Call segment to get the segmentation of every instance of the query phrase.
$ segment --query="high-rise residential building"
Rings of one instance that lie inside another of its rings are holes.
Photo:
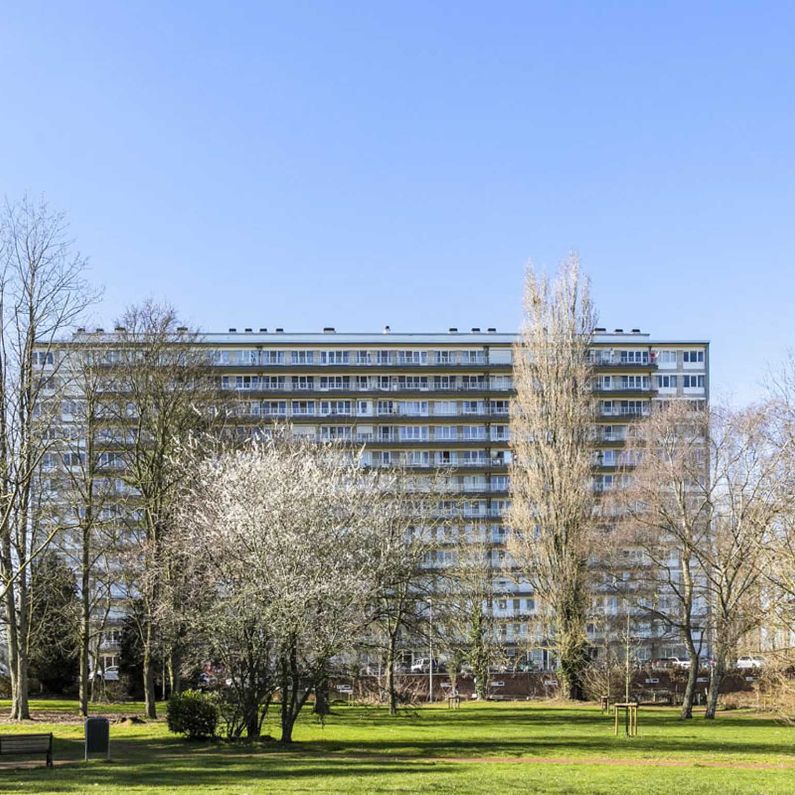
[[[456,504],[455,522],[489,540],[499,597],[493,602],[504,642],[509,649],[528,649],[539,666],[548,662],[544,649],[532,649],[530,626],[536,609],[533,593],[504,573],[506,529],[504,519],[509,500],[510,430],[509,408],[512,396],[512,356],[516,335],[499,333],[493,328],[451,329],[446,333],[397,333],[386,327],[382,333],[339,333],[328,327],[321,333],[287,333],[282,330],[249,329],[203,334],[197,343],[206,349],[219,386],[235,396],[237,433],[242,438],[276,421],[290,421],[295,432],[319,440],[342,439],[363,444],[365,461],[370,467],[398,465],[418,471],[450,470],[447,497]],[[706,402],[709,394],[709,342],[656,338],[638,330],[597,328],[592,349],[599,408],[594,456],[594,490],[609,490],[622,461],[622,449],[628,425],[649,414],[655,401],[679,399]],[[118,343],[118,334],[79,331],[65,346],[112,350]],[[676,653],[676,641],[655,638],[650,634],[643,656],[666,656]],[[619,614],[621,608],[614,595],[596,595],[607,613]],[[441,544],[431,565],[444,565],[445,549]]]

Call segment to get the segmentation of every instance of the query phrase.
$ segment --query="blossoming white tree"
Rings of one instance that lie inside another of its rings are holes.
[[[281,742],[291,743],[295,720],[314,688],[327,677],[332,658],[348,650],[367,618],[366,605],[378,586],[378,557],[376,552],[378,475],[362,468],[359,454],[336,444],[321,444],[293,435],[289,429],[277,429],[272,438],[211,456],[199,464],[183,515],[183,545],[203,558],[207,589],[212,591],[213,603],[207,612],[215,648],[237,648],[240,666],[230,679],[248,701],[248,714],[243,718],[249,736],[256,736],[273,689],[280,690]],[[246,652],[256,653],[256,671],[246,664]],[[243,678],[248,676],[258,695],[242,688]]]

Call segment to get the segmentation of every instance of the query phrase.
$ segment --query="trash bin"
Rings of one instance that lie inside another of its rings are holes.
[[[89,759],[90,754],[104,754],[107,760],[110,758],[109,747],[109,721],[107,718],[95,717],[90,717],[85,720],[85,760]]]

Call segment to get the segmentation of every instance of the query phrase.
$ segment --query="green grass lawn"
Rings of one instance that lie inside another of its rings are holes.
[[[641,708],[638,738],[614,737],[611,720],[593,706],[571,707],[534,703],[465,703],[458,712],[441,706],[419,708],[392,719],[380,708],[338,706],[322,726],[308,712],[295,730],[296,745],[286,749],[273,741],[257,744],[191,743],[169,734],[163,722],[111,725],[112,761],[82,762],[82,724],[58,722],[58,714],[75,713],[74,702],[40,701],[33,703],[37,719],[22,725],[2,724],[0,732],[54,731],[56,768],[47,770],[40,762],[0,761],[0,793],[120,793],[156,791],[160,793],[389,792],[499,792],[644,793],[795,793],[795,729],[746,711],[724,712],[714,724],[699,718],[683,724],[670,708]],[[141,714],[141,704],[124,704],[102,710],[122,715]],[[17,769],[16,764],[35,765]]]

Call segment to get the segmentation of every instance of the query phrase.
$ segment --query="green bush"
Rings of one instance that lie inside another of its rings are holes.
[[[219,710],[214,700],[211,696],[195,690],[188,690],[182,693],[172,695],[169,700],[167,710],[167,722],[169,730],[175,733],[185,734],[190,739],[200,739],[212,737],[215,733],[219,715]]]

